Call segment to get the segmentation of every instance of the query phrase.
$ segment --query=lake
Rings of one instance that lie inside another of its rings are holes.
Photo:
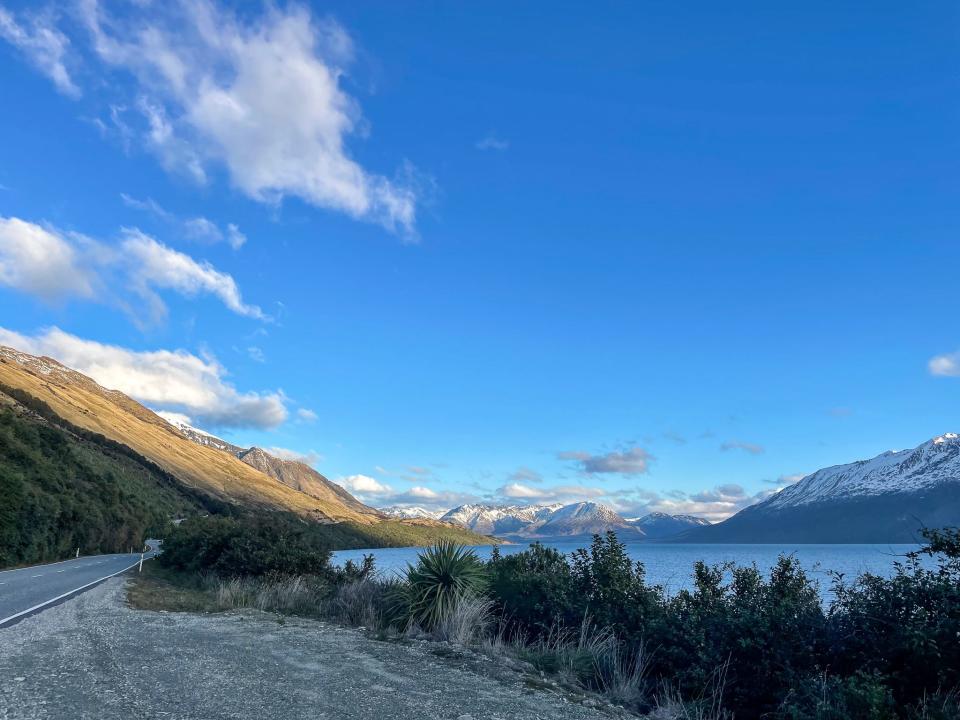
[[[702,560],[710,564],[733,562],[739,565],[755,564],[761,571],[768,572],[781,554],[793,554],[811,577],[819,582],[822,598],[829,600],[830,572],[842,572],[849,579],[866,572],[886,576],[892,575],[894,563],[907,553],[921,546],[910,544],[865,544],[859,545],[807,544],[787,545],[765,544],[686,544],[627,542],[625,546],[630,557],[645,564],[648,585],[662,585],[670,594],[692,586],[692,571],[695,561]],[[378,571],[386,576],[406,570],[407,563],[415,563],[421,548],[387,548],[383,549],[338,551],[333,554],[333,562],[340,566],[349,559],[359,562],[365,554],[374,554]],[[587,545],[589,540],[543,542],[568,555],[578,548]],[[519,544],[500,546],[502,556],[522,551],[529,545]],[[473,548],[482,559],[490,558],[491,546],[478,546]],[[925,558],[924,564],[933,565],[932,558]]]

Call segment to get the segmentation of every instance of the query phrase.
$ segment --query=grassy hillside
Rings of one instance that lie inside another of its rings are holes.
[[[163,470],[124,447],[78,429],[54,425],[5,394],[0,394],[0,566],[32,563],[63,559],[79,547],[82,553],[121,552],[140,545],[145,537],[160,531],[174,515],[223,510],[222,505],[183,486]]]
[[[278,482],[226,452],[194,443],[160,417],[122,393],[104,388],[89,378],[47,358],[40,358],[0,346],[0,383],[23,392],[48,405],[57,416],[78,427],[125,445],[188,485],[225,502],[258,509],[292,511],[304,517],[324,521],[377,522],[377,515],[359,512],[335,497],[318,499]]]

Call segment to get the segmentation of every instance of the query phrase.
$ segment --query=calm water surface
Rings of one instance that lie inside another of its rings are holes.
[[[865,572],[887,576],[892,575],[894,563],[910,551],[917,549],[919,545],[882,545],[874,544],[852,545],[809,544],[787,545],[763,544],[683,544],[628,542],[626,546],[629,557],[645,564],[648,584],[664,586],[669,593],[691,587],[693,564],[700,559],[710,564],[732,562],[741,565],[755,564],[761,571],[768,572],[781,554],[793,554],[811,577],[819,582],[822,598],[829,599],[830,572],[842,572],[849,580]],[[384,549],[340,551],[333,553],[333,563],[342,564],[349,559],[360,562],[365,554],[373,554],[380,574],[390,575],[404,570],[408,563],[416,563],[419,548],[388,548]],[[543,543],[567,554],[588,543],[578,540]],[[501,545],[501,554],[506,555],[526,550],[527,544]],[[475,550],[480,557],[488,559],[493,549],[488,546],[476,546]]]

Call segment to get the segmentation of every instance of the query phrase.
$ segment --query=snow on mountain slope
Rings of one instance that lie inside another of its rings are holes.
[[[526,538],[537,538],[591,535],[613,530],[624,539],[636,539],[643,536],[654,538],[668,537],[708,523],[705,519],[688,516],[671,516],[658,512],[629,522],[608,506],[593,502],[581,502],[571,504],[531,505],[495,505],[473,504],[457,507],[443,515],[441,520],[458,524],[478,532]]]
[[[898,493],[909,493],[931,488],[946,482],[960,482],[960,436],[955,433],[946,433],[909,450],[889,451],[871,459],[821,469],[759,504],[757,508],[782,509],[833,500]]]
[[[563,507],[562,504],[544,505],[499,505],[467,504],[452,509],[442,516],[440,520],[461,525],[477,532],[485,534],[508,534],[515,533],[528,526],[541,524],[555,511]]]
[[[418,506],[393,506],[385,508],[380,508],[380,512],[389,517],[400,519],[416,519],[420,518],[438,520],[443,515],[443,511],[434,511]]]

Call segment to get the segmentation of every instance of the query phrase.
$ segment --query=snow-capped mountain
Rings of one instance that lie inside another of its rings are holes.
[[[710,522],[704,518],[691,515],[671,515],[661,512],[654,512],[639,518],[633,519],[627,521],[636,528],[641,529],[647,539],[660,539],[678,535],[698,527],[709,526]]]
[[[960,482],[960,436],[955,433],[947,433],[924,443],[915,449],[885,452],[874,458],[826,468],[809,475],[778,493],[765,502],[766,507],[780,509],[844,498],[899,493],[911,493],[934,487],[944,482]]]
[[[541,505],[499,505],[467,504],[452,509],[442,516],[440,520],[461,525],[479,533],[500,535],[515,534],[531,526],[538,526],[547,520],[552,513],[562,508],[563,504]]]
[[[162,411],[154,411],[161,417],[172,425],[191,441],[197,444],[202,445],[224,451],[236,455],[245,449],[232,444],[212,434],[195,427],[186,422],[175,413],[169,413]]]
[[[947,433],[909,450],[888,451],[871,459],[825,468],[806,476],[797,483],[713,526],[692,531],[683,537],[692,541],[741,542],[913,542],[919,539],[919,528],[960,525],[960,435]]]
[[[434,511],[418,506],[390,506],[392,507],[380,508],[380,512],[389,517],[400,519],[428,519],[437,520],[443,515],[443,511]]]
[[[460,506],[451,510],[439,519],[458,524],[480,533],[519,538],[529,538],[568,537],[590,535],[613,530],[623,539],[638,539],[645,536],[648,528],[653,529],[652,538],[659,538],[685,531],[691,527],[705,523],[703,519],[686,516],[671,516],[659,513],[629,522],[608,506],[593,502],[582,502],[565,505],[561,504],[541,505],[495,505],[473,504]],[[666,526],[672,521],[677,528],[675,532],[670,532]],[[660,521],[646,519],[659,515]]]

